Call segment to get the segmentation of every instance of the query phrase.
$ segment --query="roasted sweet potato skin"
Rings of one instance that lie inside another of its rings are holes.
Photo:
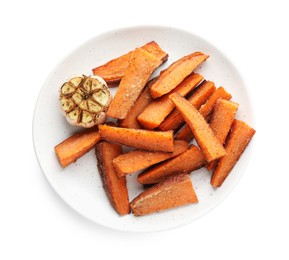
[[[160,183],[149,188],[137,196],[130,204],[132,212],[135,216],[141,216],[157,212],[176,207],[198,202],[198,199],[191,182],[190,177],[186,174],[180,174],[180,175],[172,177]]]
[[[58,160],[60,164],[63,168],[68,166],[69,165],[74,162],[88,152],[100,141],[100,135],[97,129],[93,128],[94,129],[85,130],[79,133],[73,135],[63,141],[54,147],[55,152],[57,156]]]
[[[113,144],[106,142],[102,141],[96,145],[95,151],[96,153],[98,170],[101,177],[104,189],[111,204],[118,214],[123,215],[129,214],[130,212],[128,193],[126,185],[126,177],[119,178],[116,173],[112,165],[113,159],[120,155],[122,151],[121,146],[117,144]]]
[[[133,50],[121,56],[93,69],[92,70],[93,74],[101,77],[108,83],[106,84],[113,85],[119,83],[124,75],[125,71],[127,68],[133,55],[134,55],[134,50]],[[168,54],[162,50],[158,44],[154,41],[151,41],[140,48],[150,53],[158,58],[163,62],[167,60],[168,56]]]

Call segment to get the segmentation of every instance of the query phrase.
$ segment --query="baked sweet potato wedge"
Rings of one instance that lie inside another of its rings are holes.
[[[83,131],[79,133],[73,135],[63,141],[54,147],[55,152],[57,156],[59,162],[62,167],[65,167],[74,162],[92,149],[100,140],[100,135],[97,129],[93,127],[93,129]]]
[[[170,113],[174,109],[174,105],[169,98],[170,93],[178,93],[182,96],[186,96],[190,92],[203,80],[203,76],[193,73],[186,78],[175,88],[169,93],[151,102],[137,118],[140,123],[144,128],[149,129],[153,129],[159,126]]]
[[[111,204],[117,213],[121,215],[129,214],[130,212],[129,200],[127,188],[126,183],[126,177],[118,177],[116,173],[112,164],[113,159],[120,155],[122,151],[121,145],[105,142],[101,141],[103,142],[98,143],[95,148],[97,160],[97,164],[102,181],[104,189]]]
[[[226,150],[227,154],[219,160],[211,179],[211,185],[215,187],[220,187],[223,183],[237,162],[250,141],[255,133],[255,130],[248,125],[244,122],[240,120],[235,119],[233,123],[225,145]]]
[[[199,109],[208,99],[213,93],[214,92],[216,88],[213,82],[204,80],[200,85],[196,91],[188,98],[188,101],[197,109]],[[181,127],[184,123],[184,119],[180,113],[177,109],[174,109],[165,119],[159,126],[158,129],[164,131],[171,130],[175,131]]]
[[[129,174],[133,173],[137,171],[142,170],[148,167],[158,163],[174,157],[186,151],[188,147],[188,143],[184,141],[180,140],[178,141],[174,141],[174,150],[172,153],[164,152],[157,152],[142,150],[134,150],[124,154],[120,155],[113,160],[113,164],[116,172],[120,177]]]
[[[171,131],[161,132],[163,131],[153,131],[141,129],[131,129],[118,127],[114,127],[106,125],[99,125],[99,130],[101,138],[108,141],[117,143],[125,145],[131,147],[144,150],[157,151],[172,152],[174,151],[173,132]]]
[[[222,99],[218,99],[216,103],[213,112],[212,117],[210,121],[210,126],[218,140],[223,144],[224,144],[227,136],[229,132],[238,108],[240,104]]]
[[[207,162],[215,160],[225,155],[226,153],[225,149],[215,136],[208,124],[203,117],[193,105],[188,101],[176,93],[174,93],[169,96],[191,129],[205,157]]]
[[[137,119],[137,116],[143,112],[143,111],[152,101],[153,100],[150,94],[150,86],[154,83],[157,78],[154,78],[148,82],[145,88],[137,100],[134,105],[129,111],[125,119],[121,120],[119,120],[118,125],[121,127],[128,128],[141,129],[142,127]]]
[[[117,58],[110,61],[105,64],[92,69],[93,74],[101,77],[110,85],[114,84],[119,83],[123,76],[130,62],[132,57],[134,54],[135,50],[133,50]],[[168,56],[168,54],[162,50],[158,44],[154,41],[151,41],[140,48],[150,53],[159,59],[163,62],[167,60]]]
[[[229,100],[232,98],[231,94],[226,91],[223,87],[220,87],[217,89],[210,95],[205,104],[202,105],[199,110],[200,114],[208,121],[210,120],[210,117],[216,102],[219,99]],[[188,142],[192,140],[194,136],[190,128],[186,123],[183,128],[176,134],[176,139],[179,140],[184,140]],[[195,106],[197,109],[199,108]]]
[[[211,119],[209,124],[216,137],[220,142],[223,146],[224,144],[227,136],[230,130],[231,126],[233,122],[239,105],[237,103],[225,100],[226,99],[218,99],[215,104]],[[206,165],[206,168],[210,171],[214,168],[217,162],[217,160],[211,162]]]
[[[141,93],[146,84],[154,71],[161,63],[160,59],[157,58],[148,52],[139,48],[136,49],[127,69],[126,70],[115,95],[109,107],[107,112],[107,116],[112,117],[118,119],[124,119],[127,115],[129,111],[133,106]]]
[[[168,53],[165,52],[155,41],[151,41],[140,48],[150,53],[159,59],[163,62],[165,62],[168,58]]]
[[[172,64],[166,69],[161,73],[157,81],[152,85],[151,90],[151,94],[153,98],[157,98],[162,96],[168,93],[178,85],[190,74],[202,63],[210,56],[204,54],[200,52],[196,52],[189,55],[183,57],[177,61]]]
[[[207,101],[199,110],[199,111],[204,118],[205,118],[210,115],[213,110],[214,106],[216,101],[220,98],[224,99],[229,100],[232,98],[232,95],[226,91],[223,87],[220,87],[216,89],[216,90],[210,97]]]
[[[182,173],[189,173],[195,170],[201,168],[205,164],[205,160],[203,154],[197,146],[191,145],[188,150],[181,154],[175,157],[164,162],[158,164],[150,168],[139,174],[137,181],[143,184],[152,184],[160,182],[164,180],[173,175],[176,175]]]
[[[190,128],[186,123],[176,134],[175,137],[176,140],[183,140],[189,143],[190,142],[194,139],[194,136]]]
[[[135,216],[141,216],[168,209],[193,203],[198,203],[198,199],[189,176],[190,175],[184,174],[180,174],[180,175],[172,177],[164,181],[149,188],[137,196],[130,204],[132,212]]]

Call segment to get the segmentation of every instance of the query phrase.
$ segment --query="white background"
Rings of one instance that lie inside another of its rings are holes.
[[[289,50],[288,29],[289,19],[287,1],[169,1],[96,1],[60,1],[56,3],[27,0],[1,2],[0,7],[1,13],[0,17],[1,37],[0,44],[1,92],[1,128],[0,221],[0,259],[101,259],[105,258],[130,259],[177,259],[182,258],[203,259],[288,259],[289,214],[288,207],[289,192],[288,149],[289,145],[288,136],[288,70]],[[103,32],[133,25],[161,25],[177,27],[194,33],[206,39],[220,49],[236,64],[245,80],[254,109],[256,134],[254,138],[254,146],[251,159],[246,171],[240,182],[228,198],[210,213],[188,225],[169,231],[154,233],[124,233],[101,227],[83,218],[69,208],[51,189],[40,170],[34,153],[32,139],[32,123],[34,107],[41,87],[52,68],[66,55],[85,41]]]

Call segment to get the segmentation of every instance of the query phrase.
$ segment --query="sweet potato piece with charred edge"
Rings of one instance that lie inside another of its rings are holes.
[[[172,208],[188,204],[194,203],[198,203],[198,199],[191,182],[189,175],[185,174],[181,174],[177,176],[174,176],[160,183],[149,188],[137,196],[130,204],[132,212],[135,216],[140,216]]]
[[[225,141],[235,117],[239,104],[225,100],[226,99],[218,99],[216,102],[212,115],[212,117],[209,124],[215,135],[222,145],[224,145]],[[206,167],[209,171],[213,170],[217,162],[217,160],[211,162],[206,165]]]
[[[79,133],[73,135],[63,141],[54,147],[55,152],[57,156],[59,162],[62,167],[65,167],[74,162],[92,149],[100,140],[100,135],[96,127],[92,129],[86,130]]]
[[[255,130],[245,123],[245,122],[235,119],[232,125],[230,132],[226,141],[225,147],[227,152],[227,154],[219,160],[211,179],[211,185],[215,187],[220,187],[231,171],[237,162],[253,136],[255,134]]]
[[[104,189],[111,204],[118,214],[122,215],[129,214],[130,212],[129,200],[128,193],[126,185],[126,177],[118,177],[116,173],[112,164],[113,159],[121,154],[122,150],[120,145],[116,144],[112,144],[107,142],[101,141],[103,142],[98,143],[95,148],[97,160],[97,164],[102,181]]]
[[[161,132],[163,131],[154,131],[139,129],[132,129],[116,127],[112,127],[107,125],[99,125],[99,130],[101,138],[105,140],[122,144],[131,147],[145,150],[156,151],[173,152],[174,148],[173,135],[172,131]]]
[[[137,181],[143,184],[152,184],[160,182],[173,175],[176,175],[182,173],[189,173],[195,170],[201,168],[205,164],[205,160],[203,154],[197,146],[191,145],[188,150],[178,156],[156,165],[150,168],[139,174]]]
[[[119,119],[124,119],[127,115],[130,109],[132,108],[142,91],[155,69],[161,64],[160,60],[151,54],[139,48],[136,49],[129,65],[122,79],[115,95],[108,109],[107,116]]]
[[[169,98],[170,93],[178,93],[182,96],[187,95],[193,89],[203,80],[203,76],[193,73],[186,78],[175,88],[169,93],[151,102],[137,118],[140,123],[144,128],[149,129],[153,129],[160,125],[161,123],[174,108],[174,104],[172,102]]]
[[[127,68],[131,59],[134,54],[135,50],[133,50],[117,58],[110,61],[105,64],[100,66],[93,69],[92,70],[94,75],[97,75],[101,77],[110,85],[114,84],[119,83],[122,78],[124,75],[125,71]],[[151,41],[140,48],[150,53],[159,59],[163,62],[167,60],[168,56],[168,54],[161,49],[159,45],[155,42]]]
[[[176,107],[182,115],[184,119],[191,129],[205,157],[207,162],[215,160],[225,155],[226,153],[225,149],[215,136],[208,124],[203,117],[193,105],[188,101],[176,93],[174,93],[169,96],[174,103]]]
[[[184,141],[180,140],[174,142],[174,149],[173,153],[163,152],[156,152],[141,150],[134,150],[124,154],[120,155],[113,160],[113,164],[117,174],[121,177],[134,172],[141,170],[158,163],[174,157],[186,151],[188,147],[188,143]]]
[[[188,101],[197,109],[199,109],[208,99],[213,93],[214,92],[216,88],[213,82],[204,80],[200,85],[197,90],[193,93],[191,97],[188,98]],[[175,131],[181,127],[184,123],[184,120],[182,116],[177,109],[174,109],[165,119],[159,126],[158,129],[159,129],[163,131],[171,130]]]
[[[121,120],[119,120],[118,125],[121,127],[128,128],[141,129],[142,127],[138,121],[137,116],[143,112],[143,111],[152,101],[153,100],[150,94],[150,86],[154,83],[157,78],[154,78],[148,82],[145,88],[137,100],[134,105],[129,111],[125,119]]]
[[[152,85],[151,90],[151,94],[153,98],[157,98],[162,96],[168,93],[178,85],[190,74],[202,63],[210,56],[204,54],[200,52],[196,52],[189,55],[183,57],[172,64],[166,69],[161,73],[157,81]]]

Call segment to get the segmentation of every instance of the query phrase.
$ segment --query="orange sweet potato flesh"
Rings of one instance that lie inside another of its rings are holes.
[[[140,48],[150,53],[159,59],[163,62],[165,62],[168,58],[168,53],[167,53],[163,50],[161,48],[155,41],[151,41]]]
[[[175,88],[169,93],[151,102],[137,118],[140,123],[144,128],[149,129],[153,129],[159,126],[161,123],[169,114],[174,108],[174,104],[172,102],[169,98],[170,93],[178,93],[182,96],[186,95],[191,91],[203,80],[203,76],[193,73],[186,78]]]
[[[150,168],[139,174],[137,181],[143,184],[152,184],[160,182],[168,178],[168,177],[182,173],[189,173],[195,170],[201,168],[205,164],[205,160],[203,154],[197,146],[191,145],[188,150],[181,154],[175,157],[164,162],[158,164]]]
[[[135,50],[133,50],[117,58],[110,61],[105,64],[100,66],[93,69],[92,70],[94,75],[97,75],[103,78],[109,85],[119,83],[122,78],[123,77],[131,59],[134,54]],[[167,60],[168,56],[168,54],[162,50],[158,44],[154,41],[151,41],[140,48],[150,53],[159,59],[163,62]]]
[[[215,160],[225,155],[226,153],[225,149],[215,136],[208,124],[203,117],[193,105],[187,100],[176,93],[174,93],[169,96],[174,103],[176,107],[182,115],[184,119],[191,129],[193,133],[195,138],[201,149],[207,162]]]
[[[214,92],[216,88],[213,82],[204,80],[201,84],[196,91],[191,96],[188,100],[196,109],[199,109],[208,99],[213,93]],[[175,131],[180,128],[183,124],[184,120],[182,116],[177,109],[174,109],[165,119],[159,126],[158,129],[164,131],[171,130]]]
[[[108,141],[117,143],[125,145],[131,147],[144,150],[157,151],[172,152],[174,151],[173,132],[171,131],[153,131],[141,129],[131,129],[118,127],[114,127],[106,125],[98,125],[101,138]]]
[[[227,152],[227,154],[219,160],[211,179],[211,185],[215,187],[220,187],[223,183],[235,165],[248,144],[255,133],[255,130],[245,123],[245,122],[235,119],[232,125],[228,138],[227,138],[225,147]]]
[[[150,90],[149,89],[156,79],[157,78],[154,78],[147,83],[147,85],[137,100],[134,105],[129,111],[125,119],[121,120],[119,120],[118,125],[121,127],[128,128],[141,129],[142,127],[137,119],[137,116],[143,112],[143,111],[152,101],[153,100],[150,94]]]
[[[221,143],[222,144],[224,144],[227,136],[228,134],[235,117],[239,104],[229,101],[223,99],[219,99],[216,103],[212,116],[210,123],[210,126],[213,131],[215,135]]]
[[[54,147],[55,152],[57,156],[59,162],[62,167],[65,167],[69,165],[74,162],[92,149],[100,140],[100,135],[97,129],[93,129],[84,131],[71,136],[60,143]]]
[[[223,87],[219,87],[211,96],[205,104],[201,107],[199,111],[202,115],[205,118],[210,115],[213,110],[215,103],[219,98],[224,98],[222,99],[230,100],[232,97],[232,95],[226,91]]]
[[[180,129],[178,133],[176,133],[175,138],[177,140],[183,140],[187,142],[189,142],[193,140],[194,136],[190,128],[186,123],[183,128]]]
[[[146,190],[137,196],[130,204],[132,212],[135,216],[141,216],[168,209],[193,203],[198,203],[198,199],[191,182],[189,175],[185,174],[180,174],[182,175],[174,176]]]
[[[148,52],[139,48],[136,49],[127,69],[126,70],[115,95],[108,109],[107,114],[110,118],[111,117],[118,119],[124,119],[127,115],[129,111],[133,106],[141,93],[146,84],[154,71],[161,63],[160,59],[157,58]]]
[[[121,154],[122,150],[121,145],[108,143],[109,142],[101,142],[96,145],[95,149],[97,160],[97,164],[104,188],[108,198],[111,204],[118,214],[122,215],[129,214],[130,212],[129,200],[127,188],[126,183],[126,177],[118,177],[113,167],[112,163],[113,159]]]
[[[200,109],[200,107],[208,101],[208,100],[216,90],[216,88],[214,82],[210,81],[204,81],[200,87],[188,98],[188,100],[196,109]]]
[[[207,120],[205,121],[209,121],[211,113],[212,113],[214,106],[217,100],[221,98],[226,100],[230,100],[232,98],[231,94],[226,91],[223,87],[219,87],[209,98],[206,103],[201,106],[199,110],[200,114]],[[176,139],[183,140],[187,141],[188,143],[194,137],[193,133],[191,131],[189,126],[185,124],[185,125],[179,132],[176,136]]]
[[[174,157],[186,151],[188,147],[188,143],[184,141],[180,140],[178,141],[174,141],[174,149],[173,153],[163,152],[157,152],[141,150],[134,150],[124,154],[120,155],[113,160],[114,169],[117,173],[119,177],[144,169],[155,164],[166,160]]]
[[[178,85],[190,74],[202,63],[210,56],[204,54],[200,52],[196,52],[189,55],[183,57],[169,66],[168,68],[161,73],[157,81],[152,85],[151,90],[151,94],[153,98],[157,98],[162,96],[168,93]]]
[[[237,103],[225,100],[226,99],[218,99],[215,105],[210,122],[210,126],[214,133],[216,137],[220,142],[223,145],[230,130],[231,126],[233,122],[239,105]],[[213,161],[209,163],[208,163],[206,167],[209,171],[213,169],[218,161]]]

